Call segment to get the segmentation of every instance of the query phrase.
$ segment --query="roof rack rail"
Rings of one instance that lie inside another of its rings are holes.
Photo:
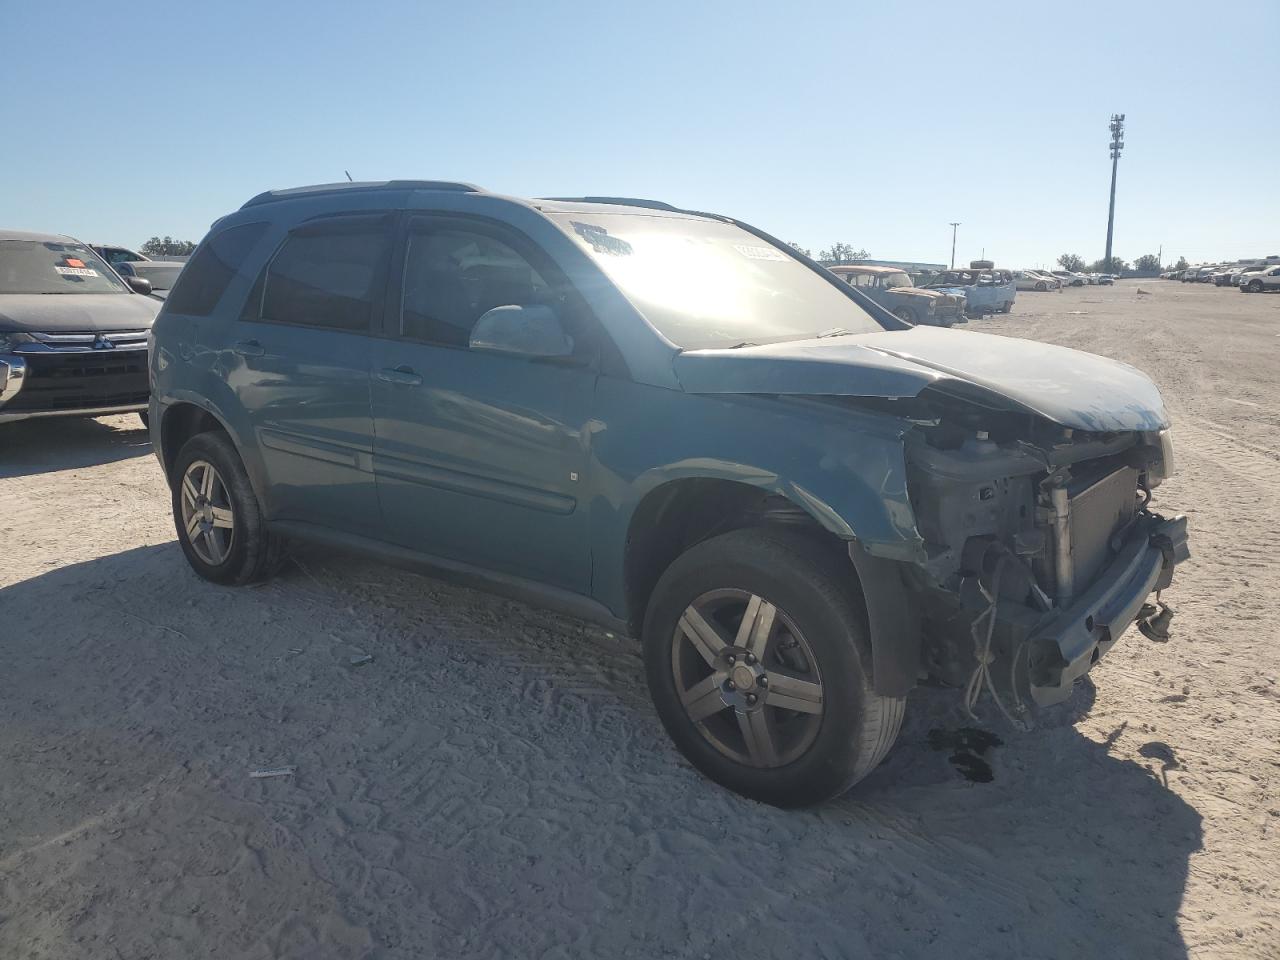
[[[265,191],[251,198],[242,205],[241,209],[272,202],[306,196],[315,196],[352,191],[397,190],[431,190],[470,193],[481,192],[479,187],[469,183],[429,180],[386,180],[388,181],[339,182]]]
[[[634,206],[674,212],[682,212],[680,209],[666,202],[639,198],[598,196],[587,196],[583,197],[549,197],[544,199],[557,202],[575,202]]]

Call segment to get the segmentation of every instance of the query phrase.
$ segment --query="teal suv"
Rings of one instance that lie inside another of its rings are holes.
[[[970,710],[984,696],[1019,725],[1060,700],[1135,620],[1148,636],[1165,639],[1171,614],[1156,598],[1186,554],[1186,522],[1150,511],[1151,491],[1172,469],[1168,419],[1156,387],[1133,367],[1057,346],[908,324],[775,238],[729,217],[628,198],[518,200],[457,183],[390,180],[265,192],[213,225],[154,322],[150,355],[150,433],[170,484],[179,543],[194,570],[216,583],[243,584],[268,575],[284,541],[297,538],[376,555],[603,624],[641,639],[655,709],[677,747],[707,776],[747,796],[786,806],[816,802],[844,791],[879,764],[898,734],[908,692],[924,677],[960,688]]]

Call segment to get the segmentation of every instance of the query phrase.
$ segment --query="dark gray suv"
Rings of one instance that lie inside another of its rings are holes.
[[[87,245],[66,236],[0,230],[0,423],[34,417],[107,415],[135,411],[145,415],[148,400],[147,337],[159,303],[148,296],[152,285],[141,279],[124,280]]]
[[[285,537],[367,552],[585,618],[641,638],[652,699],[675,744],[706,775],[746,795],[782,805],[815,802],[843,791],[874,768],[896,739],[907,693],[925,675],[965,690],[970,706],[984,691],[1017,723],[1061,699],[1136,619],[1151,636],[1163,636],[1170,614],[1148,601],[1186,555],[1186,522],[1150,511],[1151,491],[1172,468],[1167,416],[1156,388],[1139,371],[1114,361],[1028,341],[908,325],[770,235],[727,217],[623,198],[517,200],[456,183],[398,181],[318,186],[264,193],[215,224],[182,274],[154,325],[151,437],[170,482],[178,539],[193,569],[216,583],[241,584],[268,575]]]

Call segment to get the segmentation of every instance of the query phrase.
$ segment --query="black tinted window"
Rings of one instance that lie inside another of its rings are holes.
[[[356,227],[348,224],[328,227],[311,226],[290,235],[267,269],[262,297],[261,317],[264,321],[297,324],[352,331],[365,331],[369,329],[373,305],[384,281],[390,243],[388,231],[380,225]]]
[[[230,227],[207,239],[182,270],[166,302],[167,312],[204,316],[211,313],[252,248],[267,228],[267,223],[257,222]]]
[[[543,277],[518,251],[486,232],[444,226],[430,231],[410,233],[406,252],[402,296],[401,333],[408,338],[455,346],[467,346],[474,323],[490,308],[507,305],[552,304],[552,296]]]

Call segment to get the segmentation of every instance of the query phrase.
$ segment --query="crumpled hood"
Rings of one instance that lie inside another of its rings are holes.
[[[927,327],[902,331],[890,331],[725,350],[686,351],[675,357],[674,372],[687,393],[734,393],[902,398],[915,396],[931,385],[979,399],[998,399],[1070,428],[1092,431],[1158,430],[1169,425],[1160,392],[1146,375],[1127,364],[1064,347],[1008,337]]]
[[[103,293],[99,294],[0,294],[0,331],[43,332],[105,332],[149,329],[161,305],[159,301],[145,295]]]

